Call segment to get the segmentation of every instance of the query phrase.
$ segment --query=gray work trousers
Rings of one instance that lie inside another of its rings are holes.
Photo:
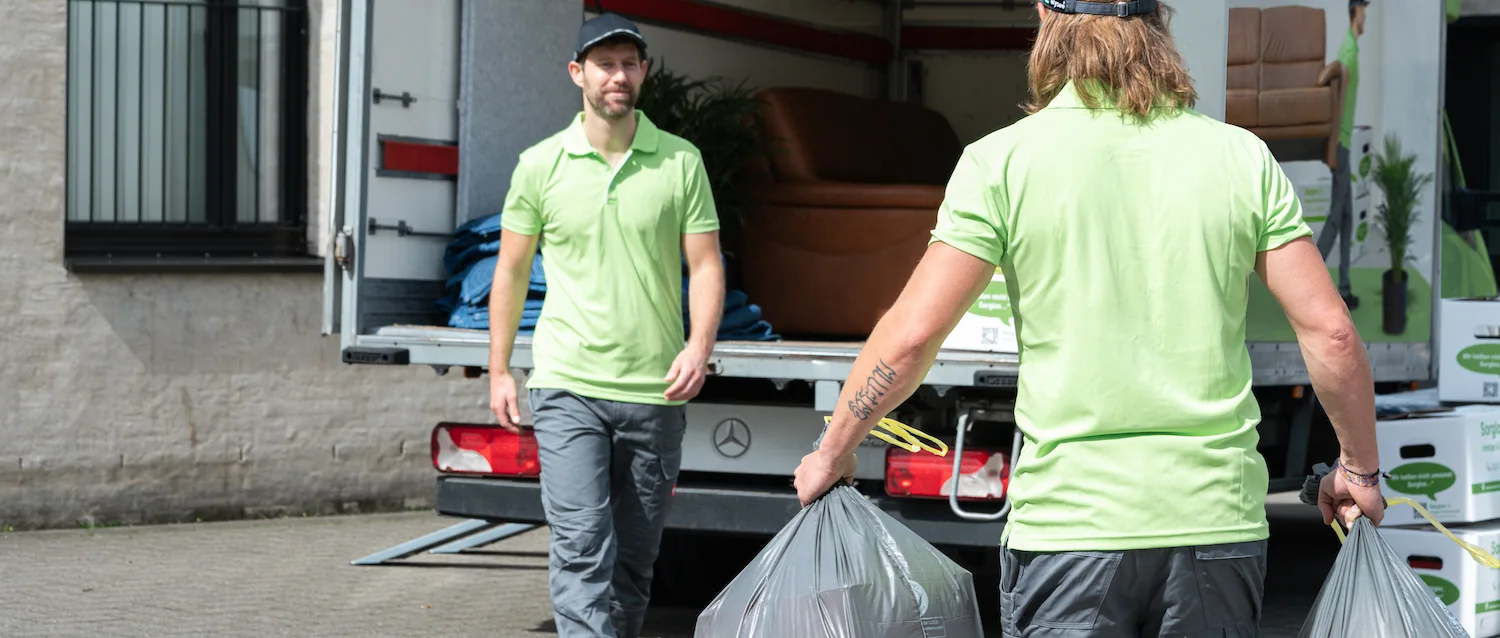
[[[634,638],[639,636],[649,602],[651,581],[672,491],[680,469],[685,421],[685,407],[626,403],[586,398],[565,391],[536,389],[528,392],[541,464],[541,498],[551,534],[549,557],[549,586],[558,635],[564,638],[580,637]]]
[[[1008,638],[1249,638],[1258,636],[1266,567],[1266,540],[1232,544],[1119,551],[1031,552],[1001,548],[1001,593],[1002,633]]]
[[[1340,145],[1336,153],[1337,165],[1332,174],[1331,206],[1326,220],[1316,240],[1320,252],[1326,260],[1336,239],[1339,243],[1340,252],[1338,289],[1341,294],[1348,294],[1350,290],[1349,269],[1353,227],[1357,224],[1353,217],[1352,202],[1351,169],[1348,148]]]

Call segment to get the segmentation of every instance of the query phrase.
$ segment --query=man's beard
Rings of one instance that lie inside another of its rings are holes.
[[[632,90],[628,95],[624,104],[617,105],[606,102],[602,92],[596,97],[592,96],[588,97],[589,104],[596,115],[608,119],[615,120],[620,119],[628,115],[634,107],[635,101],[635,96]]]

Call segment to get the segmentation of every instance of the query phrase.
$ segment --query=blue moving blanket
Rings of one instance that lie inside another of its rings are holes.
[[[489,329],[488,298],[493,286],[494,272],[499,253],[500,215],[495,214],[466,222],[458,228],[446,249],[443,259],[444,268],[450,275],[445,284],[443,296],[434,302],[434,310],[448,317],[448,326],[472,329]],[[726,294],[721,324],[716,338],[721,341],[736,340],[768,341],[781,339],[763,318],[759,307],[749,303],[746,293],[739,290],[728,290]],[[533,334],[542,309],[546,286],[543,253],[539,250],[533,259],[526,299],[517,334]],[[689,278],[684,274],[682,298],[684,329],[690,333]]]
[[[770,324],[761,318],[761,312],[758,306],[749,303],[746,293],[738,289],[726,291],[722,317],[716,338],[720,341],[771,341],[780,340],[780,336],[774,333]],[[684,278],[683,286],[684,290],[682,299],[685,329],[690,333],[691,327],[688,289],[688,280]]]

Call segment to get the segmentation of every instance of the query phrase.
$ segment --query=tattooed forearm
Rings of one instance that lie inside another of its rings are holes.
[[[890,390],[896,376],[895,370],[880,359],[877,364],[872,370],[864,385],[848,403],[849,410],[860,420],[869,419],[879,402]]]

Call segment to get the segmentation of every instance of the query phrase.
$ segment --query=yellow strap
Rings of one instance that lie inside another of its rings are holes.
[[[869,434],[901,448],[914,452],[925,450],[941,457],[947,455],[948,447],[943,441],[924,432],[889,418],[883,418],[876,425]],[[917,437],[922,437],[936,444],[937,448],[920,442]],[[833,416],[825,416],[825,424],[831,423]],[[890,435],[880,431],[882,429],[889,431]],[[903,439],[898,441],[894,436]]]
[[[1434,527],[1470,554],[1480,564],[1493,569],[1500,569],[1500,559],[1479,547],[1460,539],[1439,522],[1423,507],[1412,499],[1404,497],[1387,498],[1387,506],[1402,504],[1407,504],[1411,506]],[[1337,520],[1330,523],[1341,543],[1345,542],[1345,535]]]

